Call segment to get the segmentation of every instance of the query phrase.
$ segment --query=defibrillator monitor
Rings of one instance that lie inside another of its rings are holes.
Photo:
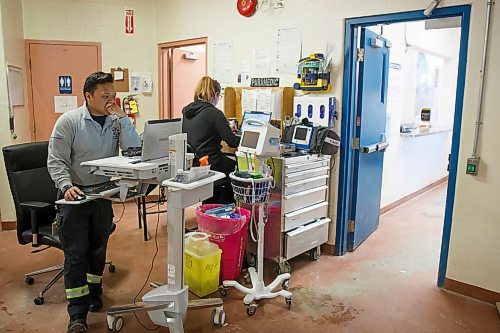
[[[244,129],[238,150],[240,152],[252,154],[265,157],[275,156],[279,154],[280,134],[280,130],[268,123],[264,123],[257,120],[253,120],[248,122]]]
[[[297,125],[294,129],[291,142],[295,144],[296,148],[305,150],[309,150],[310,148],[311,140],[313,132],[313,127],[309,126]]]

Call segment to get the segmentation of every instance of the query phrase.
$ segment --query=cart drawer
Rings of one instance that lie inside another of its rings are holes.
[[[326,200],[326,195],[328,187],[326,185],[320,187],[300,192],[293,194],[283,196],[283,214],[291,212]]]
[[[297,193],[318,187],[322,186],[327,185],[328,174],[327,175],[319,176],[306,179],[286,184],[285,183],[284,190],[284,194],[289,195]]]
[[[327,166],[298,172],[290,173],[285,175],[285,184],[286,184],[306,179],[310,178],[324,175],[328,175],[328,169],[330,169]]]
[[[328,215],[328,202],[324,201],[314,205],[288,213],[284,215],[284,231],[288,231],[315,220],[327,217]]]
[[[286,258],[290,259],[324,243],[328,240],[328,228],[330,220],[329,218],[325,218],[285,233],[285,244]]]
[[[324,167],[328,167],[329,163],[329,159],[322,159],[324,160],[309,161],[311,162],[301,163],[297,163],[293,164],[285,165],[285,175],[292,173]]]

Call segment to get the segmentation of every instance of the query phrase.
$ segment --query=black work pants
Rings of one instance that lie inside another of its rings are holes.
[[[105,264],[107,244],[111,229],[113,214],[111,200],[98,199],[76,205],[59,205],[59,235],[64,253],[64,278],[66,293],[69,302],[68,309],[69,316],[78,313],[86,315],[89,309],[91,298],[100,295],[102,291],[102,276]]]

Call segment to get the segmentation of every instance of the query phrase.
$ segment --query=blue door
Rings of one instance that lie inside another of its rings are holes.
[[[385,140],[386,112],[390,42],[370,30],[362,28],[361,33],[360,45],[361,49],[358,53],[359,69],[357,107],[353,145],[354,153],[353,188],[350,209],[350,216],[348,224],[348,250],[352,251],[364,241],[379,225],[379,218],[384,151],[388,144]]]

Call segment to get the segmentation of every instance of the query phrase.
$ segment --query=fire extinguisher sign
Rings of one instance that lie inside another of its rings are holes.
[[[128,34],[134,34],[134,19],[133,10],[131,9],[127,9],[125,12],[125,33]]]

